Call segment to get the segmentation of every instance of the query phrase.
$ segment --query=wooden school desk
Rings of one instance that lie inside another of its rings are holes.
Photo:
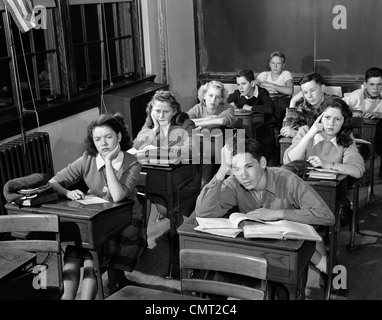
[[[254,111],[247,111],[240,109],[235,109],[236,124],[238,124],[234,126],[238,128],[244,129],[247,135],[252,138],[256,138],[256,129],[264,123],[264,115],[265,114]]]
[[[380,120],[378,119],[364,119],[363,121],[361,138],[370,142],[371,142],[370,149],[370,165],[369,184],[367,194],[367,198],[366,203],[369,203],[370,197],[374,195],[374,169],[375,153],[375,149],[376,131],[377,125]]]
[[[36,261],[36,254],[26,251],[8,248],[0,248],[0,291],[1,289],[1,282],[7,278],[7,277],[11,277],[14,272],[20,270],[28,264]]]
[[[282,127],[282,123],[285,116],[286,110],[289,106],[291,98],[291,96],[286,94],[282,94],[278,93],[279,94],[270,94],[270,97],[274,105],[275,109],[275,115],[277,119],[277,127],[280,128]]]
[[[192,181],[197,173],[198,168],[194,165],[182,165],[182,164],[166,166],[160,166],[146,164],[142,166],[142,172],[147,172],[146,189],[146,198],[153,203],[155,203],[158,197],[164,200],[167,205],[167,214],[170,221],[170,235],[169,244],[170,248],[169,261],[169,268],[167,277],[171,278],[172,277],[175,249],[174,243],[176,232],[176,223],[177,215],[179,212],[179,191],[185,186]]]
[[[315,250],[316,243],[311,241],[291,240],[255,239],[244,239],[241,233],[237,238],[231,238],[195,231],[194,229],[197,225],[196,219],[191,219],[182,224],[178,229],[180,249],[203,249],[244,254],[267,259],[268,263],[268,280],[283,284],[288,290],[290,299],[297,299],[299,291],[302,298],[306,297],[304,292],[306,283],[305,273],[307,270],[309,262]]]
[[[98,289],[96,299],[104,299],[103,293],[102,274],[99,254],[104,243],[120,232],[130,224],[134,201],[130,201],[115,203],[111,202],[99,204],[94,204],[84,205],[76,201],[72,201],[67,199],[60,198],[54,202],[44,204],[39,207],[22,207],[12,204],[6,204],[5,208],[9,214],[28,213],[35,213],[55,214],[59,216],[60,220],[60,232],[61,242],[84,248],[90,250],[94,261],[94,268],[97,279],[97,283]]]
[[[339,207],[341,198],[347,193],[347,176],[342,174],[337,177],[337,180],[329,180],[309,179],[305,179],[315,190],[322,198],[327,204],[335,216],[335,225],[328,227],[329,247],[328,274],[328,284],[325,290],[325,299],[329,301],[331,288],[333,267],[336,265],[337,247],[337,235],[339,231],[340,225]]]

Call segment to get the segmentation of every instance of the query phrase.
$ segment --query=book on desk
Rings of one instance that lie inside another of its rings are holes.
[[[309,178],[316,179],[335,180],[337,179],[339,172],[336,170],[319,168],[309,167],[306,169],[310,170],[306,173],[309,177]]]
[[[244,238],[263,238],[284,240],[291,239],[317,241],[322,241],[321,237],[311,225],[286,220],[270,221],[263,221],[249,214],[239,213],[233,213],[230,218],[203,218],[195,217],[199,225],[193,229],[197,231],[218,235],[226,237],[235,238],[241,233],[243,233]]]

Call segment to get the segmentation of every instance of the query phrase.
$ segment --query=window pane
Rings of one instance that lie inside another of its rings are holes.
[[[134,62],[134,58],[133,43],[131,38],[127,39],[123,39],[122,42],[124,57],[123,56],[124,73],[136,72],[135,71]]]
[[[101,80],[101,62],[100,49],[100,45],[98,44],[92,44],[91,46],[90,44],[88,48],[89,52],[89,63],[91,82],[96,82]]]
[[[87,85],[88,81],[87,81],[85,56],[84,49],[83,47],[78,47],[74,49],[75,62],[76,74],[79,87],[83,87]]]
[[[1,69],[0,76],[0,108],[8,106],[13,104],[12,89],[10,70],[9,63],[9,59],[5,60],[0,60],[0,71]]]
[[[50,95],[58,93],[54,85],[53,78],[55,65],[54,64],[54,59],[52,54],[41,54],[36,57],[38,70],[38,76],[40,95],[41,98],[46,97]]]
[[[115,37],[114,26],[115,18],[114,20],[113,13],[113,9],[112,4],[105,4],[104,7],[105,10],[104,11],[106,23],[106,25],[104,21],[104,26],[106,26],[106,38],[111,38]]]
[[[5,31],[5,24],[3,24],[3,16],[0,12],[0,57],[4,57],[8,56],[7,47],[5,44],[6,44]]]
[[[73,43],[79,43],[83,42],[83,35],[81,13],[81,6],[77,5],[72,5],[68,7],[70,8],[70,10],[71,30]]]
[[[33,68],[32,60],[30,57],[26,57],[25,59],[22,57],[17,59],[19,73],[20,83],[22,94],[22,99],[24,102],[33,100],[32,99],[32,93],[34,98],[36,98],[35,84]],[[25,66],[25,62],[26,62],[28,70],[28,74],[25,67]]]
[[[111,76],[115,76],[119,74],[117,66],[117,61],[116,46],[115,41],[114,41],[111,40],[107,42],[108,46],[108,50],[106,51],[106,55],[107,63],[106,61],[107,67],[107,76],[109,79],[110,73],[111,71]],[[110,72],[109,71],[109,64],[110,66]]]
[[[30,39],[30,32],[22,33],[21,33],[16,25],[12,19],[12,31],[15,45],[16,53],[21,55],[24,49],[25,54],[31,52]]]
[[[38,30],[33,30],[33,37],[34,41],[35,51],[45,51],[46,49],[45,33],[43,29],[36,29]]]
[[[92,4],[90,5],[86,5],[85,8],[85,15],[86,27],[87,39],[88,41],[92,41],[99,40],[100,38],[99,34],[98,17],[97,5],[96,4]]]
[[[121,26],[120,25],[121,32],[121,36],[128,36],[132,35],[131,13],[131,8],[130,3],[123,3],[119,5],[120,11],[119,13],[121,17],[120,16]]]

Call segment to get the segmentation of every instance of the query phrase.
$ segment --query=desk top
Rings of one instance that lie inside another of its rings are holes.
[[[9,248],[0,248],[0,280],[12,272],[22,267],[30,262],[36,258],[36,254],[20,250],[13,249]]]
[[[191,236],[197,238],[201,238],[226,242],[235,243],[254,246],[261,247],[278,250],[289,251],[299,251],[302,247],[306,241],[300,240],[286,240],[264,239],[247,239],[243,237],[242,233],[237,236],[236,238],[232,238],[210,234],[194,230],[197,225],[196,219],[191,219],[184,222],[177,230],[179,236]]]
[[[245,110],[241,108],[238,108],[234,109],[234,111],[236,116],[239,115],[258,115],[260,117],[264,117],[264,113],[253,110],[247,111],[249,110]]]
[[[116,208],[133,206],[134,204],[134,200],[128,200],[121,202],[111,202],[99,204],[92,204],[84,205],[79,202],[65,198],[60,197],[58,200],[43,204],[38,207],[20,207],[14,204],[6,204],[4,209],[11,210],[23,211],[23,213],[38,213],[57,214],[62,217],[75,218],[79,218],[85,220],[92,220],[101,213],[105,213]]]
[[[310,185],[327,186],[336,186],[346,179],[347,179],[348,176],[343,174],[338,174],[337,179],[334,180],[324,179],[306,178],[305,181],[307,181]]]

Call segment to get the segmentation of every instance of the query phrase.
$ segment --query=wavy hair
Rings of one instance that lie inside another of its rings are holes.
[[[285,54],[283,52],[279,51],[276,51],[271,53],[269,58],[268,63],[270,62],[272,58],[276,56],[282,59],[283,63],[284,64],[285,64],[286,58]]]
[[[201,86],[200,87],[198,90],[198,98],[203,107],[205,107],[205,103],[204,98],[207,91],[211,88],[221,89],[222,97],[221,105],[225,105],[227,102],[228,92],[223,83],[219,81],[213,80],[209,82]]]
[[[353,127],[351,123],[352,116],[352,112],[347,104],[340,98],[331,98],[326,101],[322,104],[314,112],[313,117],[311,121],[309,121],[308,126],[311,127],[315,121],[328,107],[340,109],[341,113],[344,118],[344,122],[340,130],[336,136],[338,144],[346,148],[350,146],[353,142],[351,135],[353,132]]]
[[[118,112],[114,114],[108,113],[102,114],[97,118],[90,123],[87,128],[87,136],[85,140],[85,143],[88,153],[93,156],[96,156],[98,152],[93,140],[93,130],[97,127],[106,126],[113,130],[116,134],[121,133],[120,147],[122,151],[126,151],[130,149],[133,145],[132,141],[127,130],[127,127],[124,121],[123,115]]]
[[[153,128],[154,124],[152,119],[151,114],[153,107],[155,101],[165,102],[173,109],[174,113],[169,124],[174,125],[182,125],[186,119],[190,118],[187,113],[181,111],[181,106],[177,101],[174,95],[169,91],[161,90],[157,90],[154,95],[150,101],[147,105],[146,110],[147,116],[146,123],[149,128]]]

